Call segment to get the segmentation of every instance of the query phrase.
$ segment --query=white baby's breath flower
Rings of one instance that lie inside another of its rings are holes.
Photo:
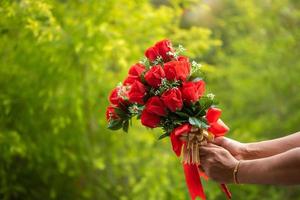
[[[181,45],[179,45],[177,49],[178,53],[179,51],[180,53],[185,51],[186,49]]]
[[[199,69],[203,66],[201,64],[196,62],[197,61],[192,61],[191,65],[192,63],[192,67]]]
[[[120,97],[125,100],[126,100],[128,99],[127,94],[127,93],[130,88],[130,86],[123,86],[122,83],[119,83],[117,86],[117,93],[118,97]]]
[[[139,110],[139,107],[135,104],[134,104],[128,108],[129,112],[132,114],[138,114]]]
[[[155,64],[153,65],[157,65],[163,62],[163,58],[161,56],[157,56],[156,60],[152,62]]]
[[[207,94],[207,97],[211,99],[212,101],[214,99],[215,95],[211,93]]]
[[[139,61],[139,63],[145,65],[147,62],[148,60],[145,56],[143,59]]]

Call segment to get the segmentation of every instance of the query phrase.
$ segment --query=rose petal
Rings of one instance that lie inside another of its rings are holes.
[[[215,108],[209,108],[206,114],[206,118],[209,123],[213,123],[215,122],[220,118],[221,114],[221,109]]]
[[[229,127],[227,126],[226,125],[221,119],[218,119],[217,122],[211,123],[209,128],[208,129],[209,132],[213,133],[216,137],[222,136],[226,135],[224,134],[229,131]]]

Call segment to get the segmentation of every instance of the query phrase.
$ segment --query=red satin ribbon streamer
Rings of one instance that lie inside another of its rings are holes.
[[[199,196],[202,200],[206,200],[206,196],[205,196],[200,176],[207,177],[204,173],[199,170],[199,166],[195,164],[183,164],[184,171],[186,180],[186,184],[187,184],[191,199],[194,200]],[[170,136],[171,141],[173,150],[176,154],[179,157],[181,153],[182,146],[184,145],[184,142],[180,140],[180,136],[185,133],[189,133],[191,129],[191,125],[187,124],[184,124],[174,129]],[[222,190],[225,194],[227,198],[227,199],[231,199],[231,194],[225,184],[220,184]]]
[[[186,183],[188,187],[189,193],[192,200],[194,200],[198,197],[199,197],[203,200],[206,200],[206,198],[201,181],[200,175],[199,173],[198,166],[195,164],[183,164],[184,171],[185,175]],[[220,184],[220,186],[225,195],[226,195],[227,199],[231,199],[231,194],[226,185],[224,184]]]
[[[200,177],[198,173],[198,168],[196,164],[183,164],[184,171],[185,175],[186,181],[191,199],[194,200],[197,198],[195,197],[199,197],[203,200],[207,199],[204,193],[203,188]]]
[[[222,190],[225,194],[227,198],[227,199],[231,199],[232,196],[229,190],[225,184],[220,184]]]

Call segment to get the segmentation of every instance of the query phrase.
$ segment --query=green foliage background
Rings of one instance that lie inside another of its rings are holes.
[[[160,39],[169,38],[176,44],[183,44],[187,49],[186,55],[203,63],[207,78],[208,90],[214,92],[221,103],[224,112],[222,117],[232,129],[228,136],[241,141],[247,142],[278,137],[299,131],[300,107],[300,57],[299,53],[300,25],[300,3],[296,0],[222,0],[190,1],[104,0],[69,1],[65,0],[0,0],[0,199],[119,199],[123,200],[140,199],[189,199],[180,162],[172,152],[168,139],[158,142],[159,130],[147,130],[135,121],[129,134],[106,130],[105,109],[108,104],[107,97],[108,93],[126,74],[129,67],[141,58],[145,49]],[[299,199],[300,193],[299,187],[290,187],[231,185],[231,189],[235,199]],[[216,183],[204,182],[208,199],[224,199]]]

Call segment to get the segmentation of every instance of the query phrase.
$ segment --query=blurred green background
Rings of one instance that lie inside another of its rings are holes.
[[[129,67],[142,58],[145,49],[159,40],[165,38],[171,39],[175,45],[182,44],[187,48],[186,55],[203,64],[209,91],[214,92],[220,101],[223,112],[222,118],[231,128],[228,137],[247,142],[275,138],[299,131],[300,107],[300,0],[205,0],[201,1],[165,0],[27,0],[0,0],[0,199],[6,200],[25,199],[77,199],[104,200],[108,199],[135,200],[145,200],[189,199],[180,161],[171,150],[169,139],[157,142],[160,130],[150,130],[143,127],[136,120],[128,135],[121,132],[112,132],[106,129],[105,113],[108,93],[117,83],[124,79]],[[282,199],[289,200],[300,199],[300,187],[230,185],[234,199],[261,200],[268,199],[277,200]],[[225,199],[217,184],[211,181],[204,183],[208,199]]]

